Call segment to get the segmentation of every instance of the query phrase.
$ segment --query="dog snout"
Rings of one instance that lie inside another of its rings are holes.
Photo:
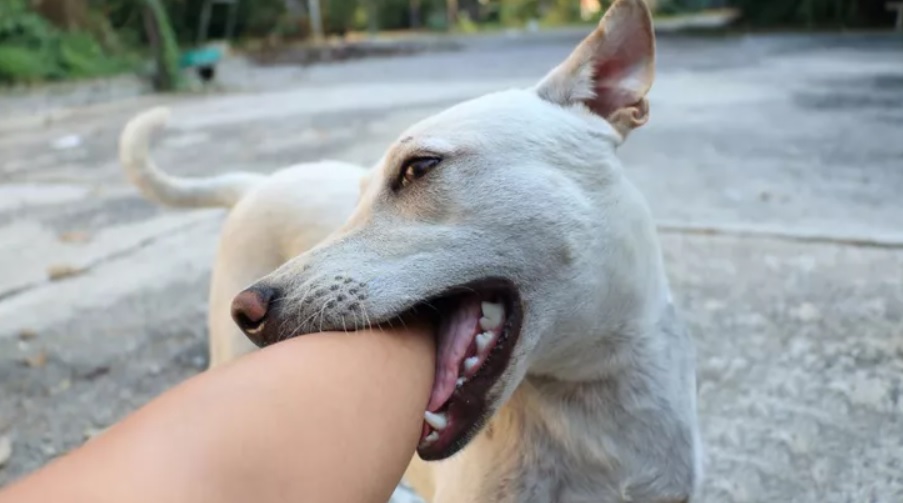
[[[231,307],[231,312],[233,319],[239,327],[248,337],[251,341],[260,346],[266,342],[263,336],[268,317],[271,302],[275,295],[275,290],[269,287],[256,285],[244,290],[234,297]]]

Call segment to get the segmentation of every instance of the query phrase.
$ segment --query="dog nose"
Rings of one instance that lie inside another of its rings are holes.
[[[259,340],[262,335],[271,301],[274,295],[274,289],[263,286],[252,286],[236,295],[231,306],[231,313],[234,320],[239,327],[254,343],[259,345],[265,341]]]

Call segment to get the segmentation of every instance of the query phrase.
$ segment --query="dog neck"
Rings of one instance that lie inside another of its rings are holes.
[[[598,501],[682,502],[691,496],[699,476],[699,442],[696,421],[695,379],[692,342],[676,318],[673,307],[669,303],[650,333],[624,338],[635,342],[617,350],[623,352],[616,359],[623,362],[615,372],[606,372],[607,377],[590,381],[566,381],[550,377],[528,376],[468,451],[482,474],[467,501],[543,502]]]

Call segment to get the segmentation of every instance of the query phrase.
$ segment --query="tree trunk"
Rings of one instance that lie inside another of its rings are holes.
[[[145,7],[144,12],[144,20],[147,33],[157,63],[154,84],[155,88],[160,91],[171,91],[178,90],[182,85],[179,63],[180,53],[178,45],[161,0],[144,0]]]
[[[457,20],[458,4],[458,0],[447,0],[447,16],[448,30],[453,30],[456,24]]]
[[[410,26],[412,29],[416,29],[420,28],[422,23],[420,18],[421,14],[420,6],[421,0],[409,0],[409,16]]]
[[[299,17],[304,13],[304,8],[300,0],[284,0],[284,5],[287,12],[294,17]]]
[[[312,37],[315,43],[321,43],[324,38],[324,34],[323,23],[319,0],[307,0],[308,8],[308,12]]]
[[[367,18],[367,23],[368,33],[372,36],[376,35],[379,29],[379,11],[377,3],[380,0],[363,0],[366,2]]]
[[[39,0],[32,2],[32,6],[37,12],[57,26],[65,30],[85,29],[89,28],[90,20],[88,13],[88,7],[87,0]]]

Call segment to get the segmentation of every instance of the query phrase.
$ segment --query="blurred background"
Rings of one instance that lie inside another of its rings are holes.
[[[0,0],[0,486],[80,444],[165,389],[205,368],[207,284],[222,211],[177,211],[146,203],[125,180],[116,161],[116,140],[126,120],[149,106],[168,105],[175,115],[153,150],[159,165],[173,174],[202,176],[236,170],[267,172],[298,162],[333,158],[370,165],[408,125],[457,102],[497,89],[531,85],[567,55],[605,11],[608,0]],[[658,222],[674,294],[698,343],[699,405],[708,462],[702,502],[903,502],[903,85],[903,2],[880,0],[651,0],[658,37],[658,77],[650,97],[652,119],[620,149],[628,174],[648,197]],[[397,502],[411,500],[402,489]]]

